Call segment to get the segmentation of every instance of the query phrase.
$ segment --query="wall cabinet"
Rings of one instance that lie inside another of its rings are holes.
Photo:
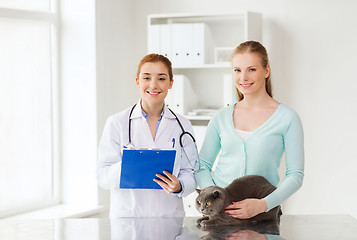
[[[187,111],[182,113],[194,123],[200,122],[201,123],[207,122],[210,118],[212,110],[218,109],[234,102],[235,96],[233,82],[228,80],[232,78],[232,73],[230,61],[230,56],[234,48],[240,43],[247,40],[254,40],[261,41],[262,35],[262,17],[261,13],[247,12],[239,13],[213,14],[157,14],[148,16],[148,53],[159,53],[165,55],[172,61],[173,65],[174,75],[184,75],[188,80],[193,91],[186,95],[183,92],[183,96],[191,99],[192,93],[196,95],[192,101],[196,101],[193,107],[191,103],[190,108],[180,107]],[[175,82],[172,90],[175,91]],[[187,87],[179,89],[186,89]]]

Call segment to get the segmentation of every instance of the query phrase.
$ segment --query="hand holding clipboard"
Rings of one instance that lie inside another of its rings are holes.
[[[154,181],[158,184],[168,193],[178,193],[182,191],[182,187],[180,182],[176,176],[169,173],[170,172],[164,171],[163,172],[167,177],[164,176],[160,174],[157,174],[155,175],[161,179],[161,181],[157,179],[153,179],[153,181]]]

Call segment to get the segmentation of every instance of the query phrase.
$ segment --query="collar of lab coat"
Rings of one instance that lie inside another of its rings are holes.
[[[137,103],[130,118],[131,119],[137,118],[144,117],[142,113],[141,100],[141,98]],[[175,119],[175,117],[165,104],[164,105],[164,112],[163,117],[166,118]]]

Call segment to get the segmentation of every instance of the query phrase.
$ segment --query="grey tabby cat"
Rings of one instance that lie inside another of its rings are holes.
[[[255,223],[263,221],[272,221],[279,222],[280,206],[278,206],[265,213],[261,213],[249,219],[238,219],[230,216],[225,213],[225,208],[233,202],[237,202],[249,198],[256,198],[260,199],[265,197],[275,190],[276,188],[263,177],[256,175],[249,175],[236,179],[229,185],[225,189],[217,186],[211,186],[201,190],[197,189],[199,194],[196,200],[196,209],[205,216],[197,220],[197,224],[201,227],[205,228],[208,227],[222,225],[231,225],[249,223]]]

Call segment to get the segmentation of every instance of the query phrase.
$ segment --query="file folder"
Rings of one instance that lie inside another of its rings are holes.
[[[224,90],[223,99],[223,107],[229,106],[237,102],[235,99],[235,87],[232,74],[224,74],[223,78],[223,86]]]
[[[193,49],[193,44],[192,40],[193,34],[193,27],[191,23],[176,23],[172,25],[172,62],[173,66],[191,65],[192,63],[192,57],[191,57]]]
[[[163,55],[168,58],[171,59],[172,54],[171,51],[171,25],[167,24],[161,24],[160,27],[160,54]]]
[[[176,150],[123,150],[122,162],[122,166],[120,180],[120,189],[162,189],[160,185],[153,181],[154,178],[158,178],[154,175],[158,173],[164,175],[163,172],[164,170],[169,172],[172,174],[173,171],[176,153]]]
[[[197,97],[193,89],[190,81],[186,76],[182,75],[174,75],[174,81],[173,85],[171,89],[169,89],[167,96],[165,100],[165,104],[175,112],[181,114],[181,115],[185,115],[192,110],[197,107]]]

